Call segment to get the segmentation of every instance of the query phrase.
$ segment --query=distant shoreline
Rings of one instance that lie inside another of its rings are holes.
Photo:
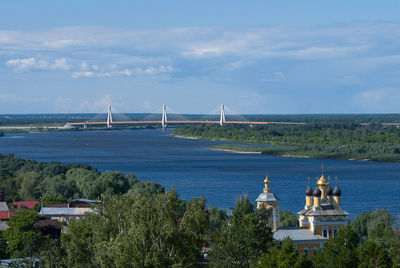
[[[181,138],[194,140],[198,140],[200,138],[188,136],[176,135],[170,135],[173,137]]]
[[[244,154],[261,154],[262,152],[253,151],[255,152],[248,151],[242,151],[230,149],[222,149],[209,147],[208,149],[213,150],[219,151],[223,151],[235,153]]]

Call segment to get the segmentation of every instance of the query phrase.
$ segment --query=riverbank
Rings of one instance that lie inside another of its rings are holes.
[[[245,151],[229,149],[223,149],[211,147],[209,147],[209,149],[217,151],[222,151],[235,153],[246,154],[261,154],[261,152],[259,151]]]
[[[180,138],[189,139],[196,140],[200,138],[188,136],[176,135],[171,135],[173,134],[169,135],[175,137]]]
[[[268,146],[269,144],[261,145],[254,142],[254,145],[245,145],[223,144],[210,147],[210,149],[227,151],[235,153],[257,153],[283,157],[302,158],[325,159],[332,159],[358,161],[396,162],[400,162],[400,145],[398,144],[378,142],[363,144],[352,143],[346,144],[311,144],[290,144],[281,143],[277,144],[273,142]],[[244,141],[235,136],[231,136],[228,138],[225,136],[198,136],[190,135],[186,136],[181,134],[172,134],[172,136],[183,138],[198,139],[228,142],[247,143],[253,143],[250,139]]]

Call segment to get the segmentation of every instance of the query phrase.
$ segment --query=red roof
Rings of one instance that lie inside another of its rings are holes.
[[[18,207],[19,209],[21,206],[26,207],[30,209],[34,209],[33,208],[36,204],[40,204],[39,201],[13,201],[13,205]]]
[[[11,217],[10,216],[9,212],[0,212],[0,220],[7,220]]]

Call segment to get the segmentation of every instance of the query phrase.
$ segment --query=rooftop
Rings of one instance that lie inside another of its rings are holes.
[[[8,212],[9,210],[9,209],[6,202],[0,202],[0,212]]]
[[[319,235],[316,235],[308,229],[304,228],[296,227],[298,228],[281,228],[276,231],[273,235],[274,240],[282,240],[288,237],[292,239],[294,241],[304,241],[315,240],[319,240],[324,241],[329,239]]]
[[[10,213],[7,211],[0,211],[0,220],[8,220],[10,217]]]
[[[299,215],[314,216],[342,216],[349,215],[349,213],[345,211],[341,208],[335,208],[331,205],[322,205],[320,210],[313,210],[313,207],[299,211],[297,214]]]
[[[21,206],[29,208],[29,209],[33,209],[33,208],[36,204],[40,204],[39,201],[13,201],[13,205],[18,207],[22,207]]]
[[[258,202],[271,202],[278,201],[277,197],[274,195],[276,194],[274,194],[270,192],[271,193],[261,193],[255,201]]]
[[[45,228],[49,228],[62,229],[62,225],[56,220],[38,220],[34,225],[35,228],[40,229]]]
[[[85,213],[92,212],[92,209],[90,208],[74,208],[76,207],[70,208],[58,208],[46,207],[42,207],[39,213],[40,215],[47,216],[83,216]]]

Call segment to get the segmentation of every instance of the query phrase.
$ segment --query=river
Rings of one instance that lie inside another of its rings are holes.
[[[398,217],[400,213],[400,164],[396,163],[338,160],[328,160],[278,157],[256,154],[241,154],[207,149],[220,142],[216,142],[178,138],[169,136],[170,132],[157,129],[144,130],[94,131],[8,134],[0,139],[0,153],[4,154],[13,153],[18,157],[42,161],[59,161],[63,163],[87,163],[100,171],[117,170],[127,173],[132,172],[141,180],[156,181],[168,189],[175,187],[180,197],[189,200],[196,197],[205,196],[209,204],[226,209],[230,208],[241,194],[245,193],[254,201],[264,188],[265,169],[269,169],[270,187],[280,200],[279,208],[296,212],[302,209],[305,203],[304,191],[307,185],[307,177],[311,176],[312,186],[315,187],[315,178],[321,176],[321,163],[325,166],[325,176],[338,177],[338,184],[342,192],[342,206],[353,218],[366,210],[380,208],[388,209]]]

